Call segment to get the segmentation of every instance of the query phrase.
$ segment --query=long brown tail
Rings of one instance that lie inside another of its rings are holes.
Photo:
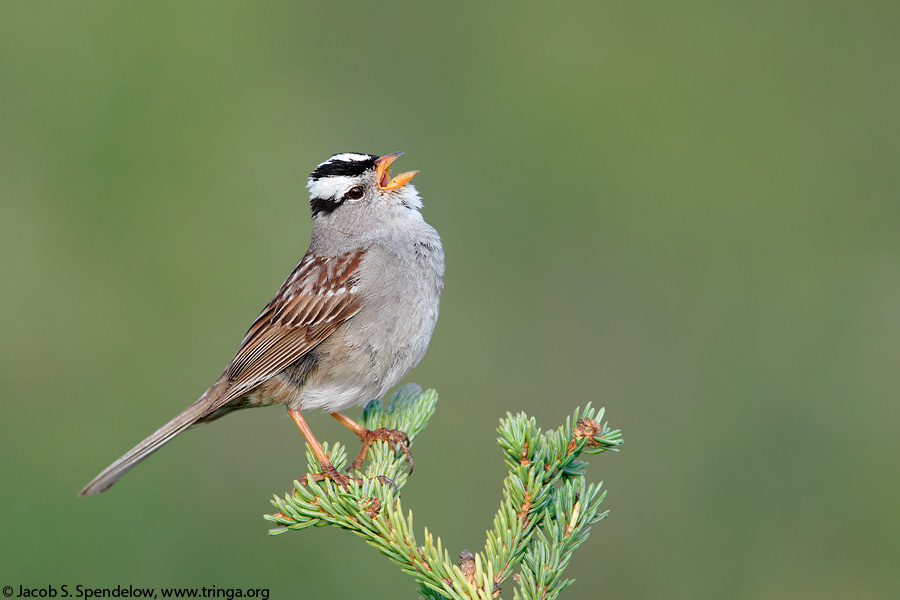
[[[211,404],[210,397],[215,398],[220,393],[221,381],[213,386],[196,401],[179,414],[110,465],[99,474],[80,491],[79,496],[86,496],[96,494],[104,491],[110,487],[128,471],[183,431],[200,420]]]

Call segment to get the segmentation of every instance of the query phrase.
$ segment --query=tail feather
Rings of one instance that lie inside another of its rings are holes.
[[[209,389],[204,395],[191,405],[110,465],[99,474],[80,491],[79,496],[86,496],[95,494],[105,491],[117,481],[127,472],[187,428],[199,421],[210,406],[210,395],[214,398],[219,394],[212,395],[217,391],[218,384]]]

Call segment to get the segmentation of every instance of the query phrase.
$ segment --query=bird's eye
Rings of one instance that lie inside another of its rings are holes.
[[[363,197],[364,191],[362,187],[358,186],[354,186],[347,192],[346,196],[351,199],[357,200]]]

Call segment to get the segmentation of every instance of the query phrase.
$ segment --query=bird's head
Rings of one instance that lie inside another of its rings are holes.
[[[409,182],[419,171],[407,172],[391,177],[389,167],[403,152],[398,152],[380,157],[374,155],[354,153],[338,153],[317,166],[310,176],[307,186],[310,192],[310,205],[314,219],[335,215],[346,215],[402,209],[416,210],[421,207],[421,201],[415,188]]]

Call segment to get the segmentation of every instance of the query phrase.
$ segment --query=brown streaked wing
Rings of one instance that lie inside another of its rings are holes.
[[[238,351],[224,373],[230,383],[221,395],[211,402],[205,414],[211,413],[275,375],[304,355],[334,332],[342,323],[357,313],[362,305],[359,298],[351,291],[364,250],[343,254],[330,260],[307,253],[269,304],[262,311],[248,331]]]

